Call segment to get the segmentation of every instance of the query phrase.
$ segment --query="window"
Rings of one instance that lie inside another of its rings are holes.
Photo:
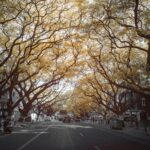
[[[146,106],[146,103],[145,98],[142,98],[142,106]]]

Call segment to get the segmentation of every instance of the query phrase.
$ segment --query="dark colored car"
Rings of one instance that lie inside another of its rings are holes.
[[[109,122],[110,124],[110,128],[113,129],[118,129],[122,130],[124,126],[124,124],[123,120],[119,120],[119,119],[114,118],[109,120],[111,121]]]
[[[31,122],[31,116],[29,116],[25,118],[26,123],[27,122]]]
[[[80,117],[76,117],[74,120],[76,121],[74,122],[80,122],[81,120],[81,118]]]
[[[65,116],[67,117],[64,117],[63,122],[66,123],[70,123],[71,122],[71,118],[69,116]]]

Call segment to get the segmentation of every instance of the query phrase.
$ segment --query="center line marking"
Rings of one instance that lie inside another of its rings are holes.
[[[98,146],[94,146],[95,149],[97,150],[101,150]]]
[[[51,125],[47,127],[43,132],[38,134],[31,139],[29,141],[24,144],[19,148],[16,150],[22,150],[23,149],[33,141],[38,138],[41,134],[44,134],[42,133],[49,129]]]
[[[84,136],[81,132],[80,135],[80,136]]]

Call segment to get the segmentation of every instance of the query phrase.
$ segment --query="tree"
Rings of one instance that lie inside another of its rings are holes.
[[[85,75],[89,76],[89,73],[93,72],[93,76],[90,80],[88,79],[84,84],[84,88],[82,92],[86,95],[93,98],[94,102],[96,99],[104,106],[116,113],[120,114],[130,108],[130,103],[118,96],[126,90],[131,90],[132,92],[140,94],[144,97],[149,98],[150,94],[149,61],[149,27],[146,25],[149,24],[149,17],[147,14],[149,11],[148,4],[148,0],[142,1],[137,0],[133,1],[123,1],[105,0],[101,2],[96,1],[92,4],[90,8],[79,1],[78,5],[81,12],[86,12],[83,14],[87,21],[83,21],[82,27],[83,27],[82,31],[89,36],[84,38],[84,43],[85,51],[87,51],[85,59],[90,69],[84,69]],[[78,88],[82,87],[81,84]]]
[[[78,54],[75,48],[70,47],[72,46],[64,47],[66,42],[72,43],[72,40],[78,37],[77,32],[78,27],[80,23],[80,14],[77,14],[74,16],[75,7],[69,2],[61,0],[52,0],[50,3],[48,0],[40,1],[42,0],[16,1],[12,1],[9,5],[9,0],[2,2],[1,16],[0,25],[1,40],[0,47],[0,76],[2,77],[0,80],[0,97],[6,93],[9,93],[8,106],[8,110],[11,114],[14,108],[18,106],[22,102],[27,100],[28,102],[26,108],[27,113],[31,108],[33,102],[48,88],[58,83],[63,78],[68,74],[70,68],[75,64]],[[19,96],[20,96],[16,102],[13,102],[12,97],[13,90],[16,90]],[[69,12],[70,8],[72,8],[72,12]]]
[[[115,85],[121,88],[128,89],[141,94],[146,97],[150,97],[149,78],[149,47],[149,27],[147,26],[149,18],[148,18],[147,14],[149,11],[148,5],[148,1],[127,1],[129,2],[123,1],[107,1],[107,0],[102,3],[98,5],[99,1],[96,1],[95,6],[93,6],[93,10],[91,13],[91,20],[93,26],[92,31],[89,31],[90,37],[92,41],[96,41],[96,45],[100,45],[95,48],[95,49],[99,48],[99,53],[97,49],[97,59],[95,53],[94,55],[93,49],[90,48],[91,54],[95,61],[95,64],[99,64],[99,71],[101,68],[101,73],[105,74],[105,78],[110,82]],[[106,54],[110,60],[111,61],[103,63],[103,55]],[[119,75],[119,79],[116,77]]]
[[[89,106],[90,109],[95,108],[95,112],[96,111],[104,115],[106,111],[110,111],[114,113],[115,114],[120,115],[124,112],[130,108],[131,104],[128,100],[126,100],[122,97],[120,95],[122,91],[121,89],[115,86],[104,81],[102,77],[96,72],[92,73],[94,74],[88,74],[80,80],[76,88],[76,89],[78,92],[78,93],[76,97],[77,101],[79,101],[79,103],[81,103],[85,101],[87,103],[91,103]],[[84,109],[84,107],[80,106]],[[81,99],[80,97],[81,95]],[[92,104],[93,102],[93,106]],[[96,107],[93,107],[94,106]]]
[[[50,92],[49,89],[41,94],[43,95],[37,99],[36,100],[32,105],[32,110],[35,111],[33,112],[37,114],[37,120],[38,120],[41,113],[43,113],[47,115],[48,116],[50,116],[54,114],[57,110],[55,107],[55,105],[61,101],[63,101],[63,98],[62,100],[61,95],[62,89],[59,91],[54,88],[54,90],[53,88]],[[20,117],[23,118],[23,117],[24,116]]]

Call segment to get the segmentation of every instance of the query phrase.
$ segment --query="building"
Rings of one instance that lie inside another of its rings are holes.
[[[145,97],[140,94],[134,92],[130,90],[127,90],[121,93],[120,94],[119,96],[125,101],[127,101],[129,105],[129,109],[123,114],[130,116],[136,116],[139,121],[141,120],[140,116],[140,112],[144,110],[147,114],[147,115],[150,120],[150,101],[149,99]]]

